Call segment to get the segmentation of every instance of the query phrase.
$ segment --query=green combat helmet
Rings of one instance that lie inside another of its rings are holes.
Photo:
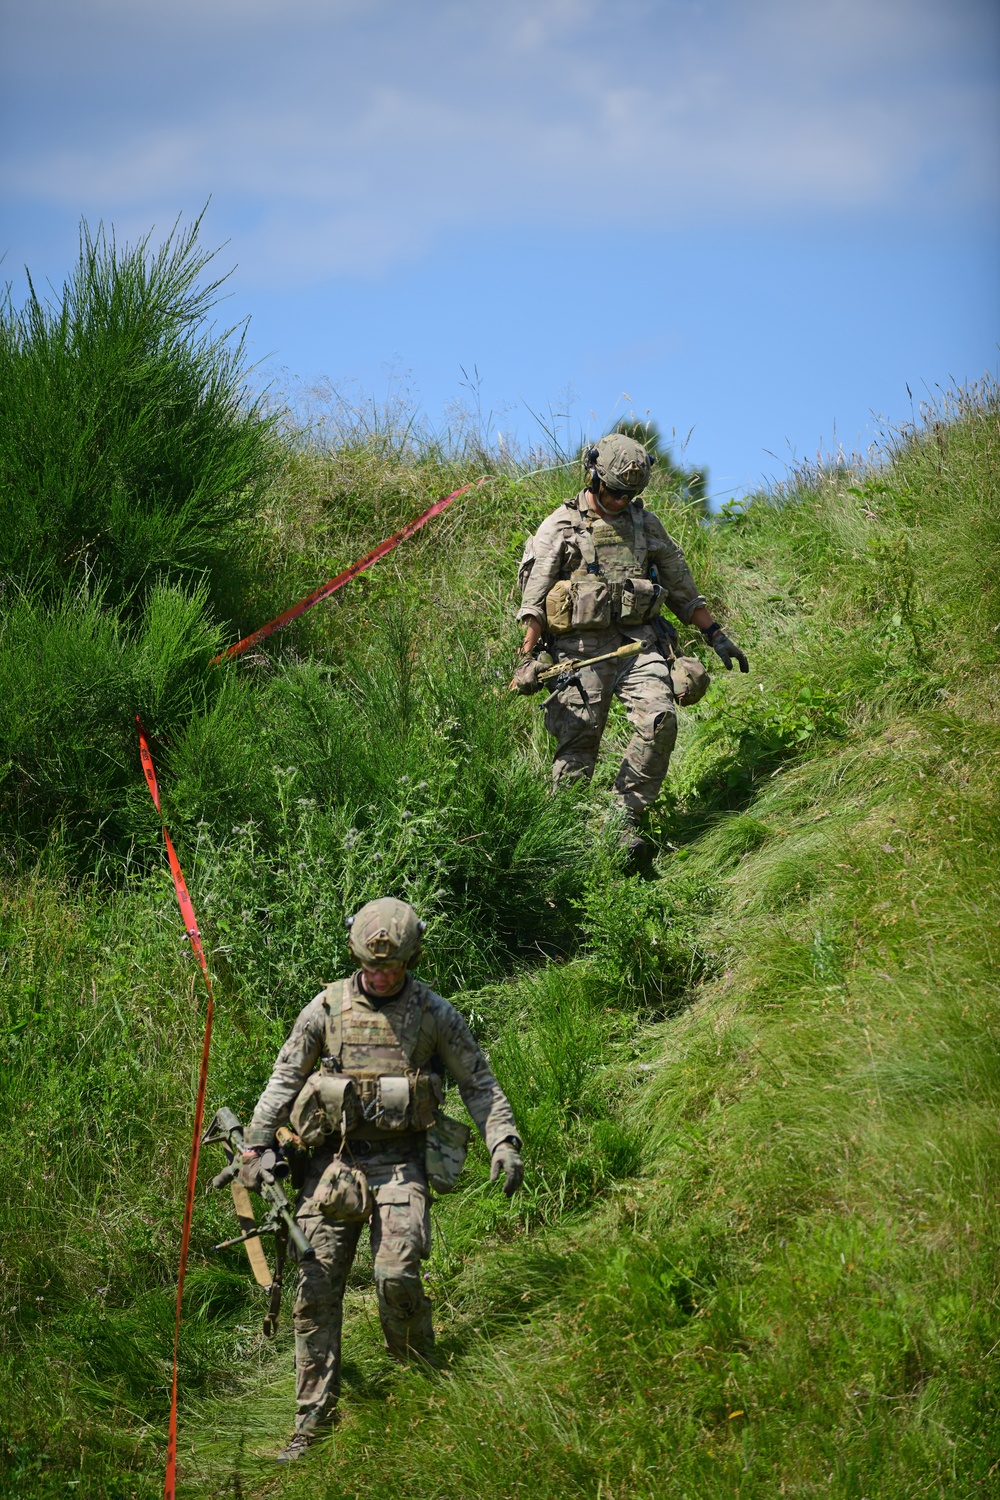
[[[599,480],[608,490],[633,496],[637,495],[647,486],[655,460],[638,441],[624,434],[613,433],[604,437],[584,455],[590,470],[592,484]]]
[[[419,957],[422,937],[427,925],[410,905],[393,898],[383,898],[368,903],[354,916],[347,919],[350,951],[355,960],[362,964],[397,963],[413,964]]]

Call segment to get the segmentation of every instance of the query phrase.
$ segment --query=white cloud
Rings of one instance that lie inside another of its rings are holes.
[[[63,20],[49,79],[22,103],[21,151],[9,148],[0,159],[0,180],[17,196],[119,221],[170,204],[190,210],[214,194],[213,222],[239,224],[240,260],[262,278],[377,272],[460,229],[602,224],[628,229],[823,213],[925,212],[974,210],[994,201],[997,80],[981,60],[990,22],[986,6],[963,0],[827,0],[821,5],[792,0],[718,0],[499,0],[489,7],[439,0],[415,8],[406,0],[293,0],[186,0],[169,8],[132,0],[94,0],[68,8],[62,0],[40,0],[35,16]],[[21,18],[22,46],[31,40],[31,23]]]

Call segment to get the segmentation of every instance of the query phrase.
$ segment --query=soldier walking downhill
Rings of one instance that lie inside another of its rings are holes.
[[[620,698],[634,730],[613,788],[627,829],[622,841],[634,856],[645,848],[636,828],[643,811],[655,801],[666,774],[677,731],[675,700],[692,703],[704,691],[708,678],[698,661],[683,657],[673,669],[660,647],[663,629],[657,622],[663,603],[685,624],[695,624],[729,671],[736,660],[742,673],[749,670],[747,658],[714,621],[689,571],[681,549],[639,497],[649,480],[654,460],[637,440],[616,432],[602,439],[584,455],[588,470],[587,487],[552,513],[526,545],[519,573],[523,601],[517,618],[526,621],[522,657],[510,687],[525,694],[539,690],[536,650],[543,641],[557,661],[604,656],[631,641],[641,647],[637,654],[584,665],[570,682],[551,695],[545,706],[545,726],[556,740],[553,786],[592,776],[613,696]]]
[[[351,954],[360,966],[351,977],[328,986],[301,1011],[280,1053],[248,1127],[240,1177],[246,1187],[257,1186],[260,1154],[275,1145],[277,1131],[287,1120],[311,1148],[295,1219],[315,1251],[315,1261],[301,1263],[294,1312],[297,1411],[293,1436],[278,1461],[296,1460],[334,1422],[340,1386],[342,1306],[346,1281],[364,1223],[369,1221],[378,1309],[387,1351],[398,1360],[432,1360],[434,1340],[430,1302],[423,1288],[420,1265],[430,1252],[430,1186],[441,1192],[453,1187],[464,1158],[469,1129],[439,1113],[446,1068],[492,1155],[491,1182],[502,1176],[508,1197],[524,1180],[520,1144],[511,1108],[464,1019],[453,1006],[407,973],[418,959],[424,926],[411,906],[392,898],[371,902],[348,922]]]

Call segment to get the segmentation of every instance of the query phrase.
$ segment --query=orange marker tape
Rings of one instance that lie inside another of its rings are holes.
[[[176,1486],[178,1376],[178,1360],[183,1291],[188,1259],[205,1099],[214,1007],[210,976],[199,929],[182,870],[166,826],[162,822],[162,813],[155,770],[146,733],[140,719],[136,715],[142,767],[155,806],[159,814],[176,895],[189,941],[204,975],[208,996],[191,1151],[189,1162],[176,1295],[172,1385],[164,1492],[164,1500],[175,1500]]]
[[[438,500],[423,513],[406,524],[402,529],[295,605],[236,643],[213,659],[214,664],[233,658],[298,618],[316,604],[323,601],[410,537],[430,520],[445,510],[453,501],[473,488],[480,488],[487,480],[485,475],[477,481],[471,482]]]

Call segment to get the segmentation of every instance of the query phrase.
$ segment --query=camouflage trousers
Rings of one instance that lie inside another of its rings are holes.
[[[364,1156],[360,1145],[346,1158],[366,1172],[375,1203],[370,1232],[379,1315],[387,1351],[403,1362],[412,1355],[431,1357],[434,1343],[430,1302],[424,1291],[419,1264],[430,1252],[430,1199],[424,1164],[422,1136],[417,1147],[411,1138],[408,1147],[379,1146]],[[296,1432],[313,1432],[332,1423],[340,1391],[342,1313],[346,1282],[364,1225],[326,1219],[309,1201],[333,1152],[325,1150],[313,1154],[295,1217],[316,1254],[314,1261],[301,1263],[293,1311],[296,1384]]]
[[[668,664],[655,646],[634,656],[583,666],[577,679],[550,698],[545,709],[545,726],[557,741],[553,769],[554,787],[592,777],[613,697],[619,697],[634,730],[615,782],[615,794],[632,822],[655,800],[666,774],[677,734],[677,717]],[[614,631],[597,636],[559,640],[559,656],[565,658],[602,654],[623,644],[626,638]]]

